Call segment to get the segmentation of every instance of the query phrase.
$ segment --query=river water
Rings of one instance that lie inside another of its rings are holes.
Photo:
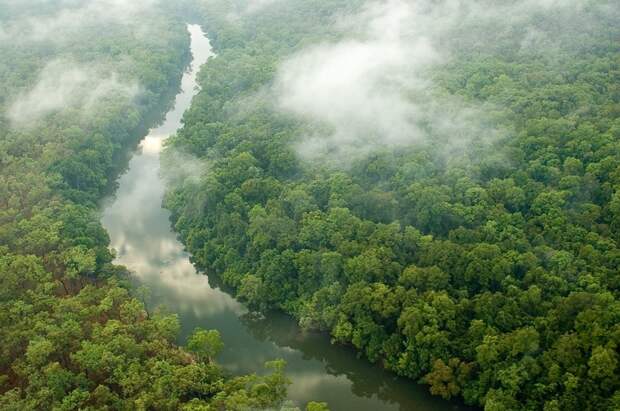
[[[182,78],[182,88],[175,101],[175,106],[167,115],[163,124],[149,132],[130,161],[127,172],[121,176],[116,194],[104,201],[102,222],[111,237],[111,245],[117,252],[116,263],[124,265],[132,271],[136,283],[146,285],[151,291],[151,301],[178,315],[182,325],[181,342],[197,327],[219,330],[226,347],[216,360],[232,373],[261,372],[266,361],[282,357],[287,363],[287,376],[293,381],[288,391],[290,399],[302,407],[310,400],[327,402],[333,411],[355,410],[360,411],[394,410],[411,411],[444,410],[461,410],[466,408],[431,396],[426,387],[396,376],[357,357],[354,351],[346,347],[331,345],[328,336],[321,333],[302,332],[293,320],[282,314],[270,314],[265,318],[257,319],[249,315],[243,305],[217,287],[210,285],[208,276],[197,272],[170,227],[169,212],[161,207],[164,187],[159,175],[159,157],[163,141],[180,127],[183,113],[190,105],[192,97],[197,93],[196,74],[199,67],[213,55],[209,42],[198,25],[188,25],[194,62]]]

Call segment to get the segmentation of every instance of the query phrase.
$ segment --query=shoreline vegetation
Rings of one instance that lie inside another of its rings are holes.
[[[222,344],[218,330],[195,329],[183,347],[177,343],[180,326],[177,316],[144,307],[142,290],[132,290],[126,268],[115,264],[108,234],[101,225],[100,201],[112,191],[138,141],[169,109],[191,55],[185,21],[202,25],[218,55],[198,72],[199,91],[183,118],[183,126],[167,143],[161,162],[169,184],[165,199],[174,228],[192,256],[192,262],[256,312],[277,310],[293,317],[303,328],[330,333],[333,343],[353,346],[365,359],[429,387],[432,394],[489,410],[620,410],[620,6],[611,0],[494,1],[428,0],[185,0],[172,4],[159,0],[43,0],[32,2],[6,0],[0,11],[0,410],[154,409],[212,410],[299,409],[286,400],[284,361],[267,362],[264,374],[231,376],[216,363]],[[309,402],[306,411],[327,411],[327,403]]]
[[[486,1],[473,2],[471,8],[442,8],[459,2],[414,2],[420,9],[398,1],[381,3],[322,0],[276,2],[259,7],[243,0],[203,2],[203,25],[218,55],[198,74],[201,90],[184,116],[184,126],[171,140],[163,156],[183,156],[203,165],[204,173],[171,182],[165,201],[177,230],[198,268],[219,280],[254,311],[278,309],[296,318],[303,327],[328,331],[335,343],[353,345],[361,355],[403,376],[428,384],[432,393],[447,398],[457,397],[488,410],[612,410],[620,407],[618,268],[620,129],[618,120],[619,8],[609,1],[497,4]],[[412,141],[403,145],[399,135],[382,135],[384,122],[400,125],[401,117],[391,117],[398,106],[418,109],[415,127],[405,128]],[[426,67],[401,62],[400,53],[426,53]],[[370,52],[380,50],[389,56],[385,76]],[[369,73],[346,62],[362,55],[359,64],[374,67]],[[393,83],[411,91],[409,96],[393,93]],[[394,10],[417,20],[390,19]],[[387,37],[371,31],[387,22]],[[368,145],[380,137],[397,144]],[[183,175],[173,164],[167,164],[170,174]],[[424,33],[428,42],[414,42]]]
[[[268,362],[266,375],[228,376],[213,359],[222,345],[217,331],[196,330],[188,339],[186,348],[175,345],[180,326],[175,315],[147,311],[140,298],[130,291],[126,268],[113,265],[108,236],[101,226],[98,202],[113,189],[139,139],[158,123],[172,103],[189,60],[189,36],[180,17],[160,7],[120,9],[128,16],[106,8],[105,2],[81,0],[64,9],[64,4],[51,2],[40,9],[31,4],[10,3],[0,16],[5,36],[14,37],[0,43],[0,90],[0,229],[0,410],[146,409],[264,409],[283,403],[288,382],[283,373],[283,362]],[[62,29],[53,29],[55,22],[71,16]],[[50,29],[47,37],[35,36]],[[320,411],[322,404],[309,404]],[[150,23],[157,31],[144,28]]]

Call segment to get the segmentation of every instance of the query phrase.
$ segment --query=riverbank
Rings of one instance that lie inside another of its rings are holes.
[[[301,406],[311,400],[327,402],[333,411],[352,409],[363,411],[414,409],[419,410],[456,410],[460,407],[430,395],[424,387],[393,375],[356,357],[354,352],[346,348],[331,345],[327,336],[320,333],[303,333],[291,318],[275,313],[259,320],[248,314],[248,310],[228,294],[220,290],[207,275],[198,273],[190,261],[190,257],[171,229],[169,219],[170,213],[161,206],[165,188],[159,174],[159,158],[163,141],[181,125],[181,118],[196,91],[196,70],[212,53],[208,42],[197,25],[190,28],[194,59],[191,70],[184,76],[182,90],[163,124],[150,132],[140,144],[140,151],[130,160],[127,172],[119,179],[118,190],[105,204],[102,221],[111,238],[112,247],[117,250],[116,262],[130,268],[138,286],[143,285],[149,288],[151,307],[163,306],[167,311],[178,315],[182,329],[181,342],[197,327],[220,330],[225,347],[217,358],[218,363],[235,375],[262,371],[264,361],[281,358],[287,362],[286,373],[291,380],[288,397]]]

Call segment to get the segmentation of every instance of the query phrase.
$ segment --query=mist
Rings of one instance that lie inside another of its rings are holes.
[[[563,33],[572,34],[576,27],[586,27],[593,22],[581,15],[586,7],[606,13],[605,6],[586,0],[557,0],[504,2],[450,0],[442,1],[420,0],[368,1],[361,13],[340,17],[335,27],[341,34],[341,40],[319,44],[301,50],[280,65],[274,88],[277,109],[313,124],[295,147],[299,155],[307,160],[335,156],[342,164],[342,155],[352,158],[380,148],[395,148],[422,142],[427,143],[442,134],[452,149],[466,146],[473,138],[487,140],[502,134],[501,130],[489,130],[485,112],[490,109],[462,101],[438,90],[434,80],[436,72],[460,53],[484,53],[504,38],[519,44],[523,52],[536,53],[551,51]],[[552,17],[566,24],[566,28],[553,27],[554,32],[550,33],[543,20]],[[429,134],[428,125],[434,130]]]
[[[419,74],[432,64],[441,61],[441,56],[425,36],[409,36],[407,23],[412,17],[413,9],[404,2],[392,1],[384,4],[374,3],[361,15],[353,18],[369,28],[363,39],[346,39],[338,43],[324,44],[306,50],[288,60],[281,66],[277,85],[279,97],[279,107],[294,114],[329,125],[334,132],[327,136],[311,136],[299,146],[301,151],[308,154],[320,154],[321,143],[351,149],[375,142],[388,145],[396,145],[409,142],[416,134],[415,120],[420,114],[420,108],[407,96],[428,88],[427,82]],[[414,73],[414,76],[406,76],[405,72]]]
[[[104,72],[98,67],[61,59],[50,62],[41,71],[35,84],[32,88],[18,95],[9,106],[7,115],[13,126],[20,127],[31,125],[48,115],[64,110],[71,109],[76,110],[83,116],[88,116],[94,113],[98,105],[110,99],[114,99],[122,103],[127,103],[139,94],[140,88],[136,82],[122,82],[116,73],[108,71]]]
[[[160,0],[35,0],[31,1],[7,0],[3,5],[10,19],[3,20],[0,14],[0,51],[5,50],[7,56],[18,55],[24,50],[35,49],[43,56],[22,73],[22,84],[17,83],[11,94],[4,96],[3,105],[0,109],[13,128],[33,127],[42,119],[51,114],[63,112],[77,113],[77,120],[89,119],[102,103],[129,104],[144,90],[139,80],[134,74],[135,57],[116,45],[114,55],[99,52],[98,48],[110,46],[98,41],[100,37],[109,38],[126,36],[131,41],[143,41],[151,44],[164,40],[166,35],[157,33],[158,27],[156,15]]]
[[[139,18],[149,13],[150,9],[157,4],[159,0],[39,0],[35,3],[18,0],[9,0],[6,6],[14,15],[23,9],[23,18],[13,19],[0,27],[0,41],[11,41],[19,43],[38,42],[52,42],[73,41],[72,36],[85,27],[99,26],[112,24],[139,25],[144,32],[148,26],[142,23]],[[49,14],[45,14],[46,6],[51,4],[62,6],[59,10]],[[37,15],[37,9],[42,10],[42,14]]]
[[[250,0],[247,5],[245,9],[246,14],[247,13],[252,13],[257,12],[264,8],[268,6],[270,6],[282,0]]]
[[[226,19],[231,23],[236,24],[243,18],[249,17],[251,18],[258,13],[287,0],[242,0],[229,3],[221,2],[223,8],[227,9]],[[203,2],[209,2],[209,0],[200,0]]]

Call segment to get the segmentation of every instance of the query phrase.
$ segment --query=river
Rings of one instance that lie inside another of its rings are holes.
[[[159,157],[163,141],[180,127],[183,113],[190,105],[192,97],[197,93],[196,74],[199,67],[213,55],[209,42],[198,25],[189,25],[193,62],[183,77],[181,91],[176,97],[174,109],[168,112],[162,125],[151,130],[141,142],[126,171],[119,179],[117,193],[104,201],[102,221],[111,238],[111,245],[117,252],[116,263],[124,265],[132,271],[136,283],[146,285],[151,291],[150,300],[179,316],[182,326],[181,342],[197,327],[219,330],[226,346],[216,361],[232,373],[262,372],[263,362],[282,357],[287,363],[287,376],[293,381],[288,391],[290,399],[302,407],[310,400],[327,402],[333,411],[357,410],[361,411],[398,410],[406,411],[449,410],[461,410],[466,408],[431,396],[426,387],[396,376],[362,359],[350,348],[331,345],[326,334],[301,331],[292,319],[282,314],[270,314],[265,318],[257,319],[247,314],[247,310],[230,295],[211,285],[206,274],[197,273],[182,245],[170,227],[169,212],[161,207],[165,187],[159,177]]]

